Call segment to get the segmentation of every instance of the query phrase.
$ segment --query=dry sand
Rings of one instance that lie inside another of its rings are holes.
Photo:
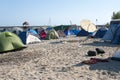
[[[83,40],[86,38],[84,37],[69,37],[65,38],[62,38],[54,40],[47,40],[43,41],[40,43],[33,44],[29,44],[28,47],[22,50],[18,51],[9,52],[1,54],[0,55],[0,80],[120,80],[120,62],[111,60],[110,57],[115,53],[115,49],[116,51],[118,45],[115,45],[108,43],[103,42],[99,39],[88,39],[87,41],[79,43],[80,42],[74,40]],[[91,58],[100,58],[104,59],[109,58],[109,62],[97,62],[99,63],[88,65],[80,63],[85,60],[89,60]],[[95,52],[95,48],[99,48],[103,49],[106,53],[104,54],[90,57],[86,55],[89,50],[94,50]],[[73,42],[66,42],[64,41],[69,41],[67,40],[73,40]]]

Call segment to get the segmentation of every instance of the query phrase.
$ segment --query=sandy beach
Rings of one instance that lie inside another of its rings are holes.
[[[79,42],[81,39],[81,41],[85,39],[85,37],[65,37],[67,38],[63,38],[52,40],[44,40],[40,43],[32,44],[27,45],[28,47],[22,50],[9,52],[1,54],[0,55],[0,80],[120,80],[120,62],[111,60],[110,58],[115,52],[118,46],[119,45],[116,45],[108,43],[101,41],[101,39],[89,39],[83,42]],[[90,60],[90,58],[95,58],[108,59],[108,62],[98,62],[95,64],[86,64],[80,63],[85,60]],[[95,50],[95,48],[100,48],[104,50],[105,52],[105,54],[99,54],[95,56],[87,56],[87,52],[90,50],[96,51]]]

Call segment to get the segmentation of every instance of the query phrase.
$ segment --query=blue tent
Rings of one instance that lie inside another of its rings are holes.
[[[82,30],[76,35],[79,36],[88,36],[90,33],[84,30],[85,29],[80,29]]]
[[[64,31],[65,35],[70,36],[71,35],[75,35],[75,33],[71,30],[68,30]]]
[[[104,27],[101,27],[103,28],[98,29],[95,35],[94,34],[94,38],[102,38],[104,36],[108,29]]]
[[[75,35],[76,35],[81,31],[79,30],[76,29],[72,30]]]
[[[32,38],[35,38],[34,37],[37,38],[36,41],[38,41],[38,38],[39,39],[37,35],[38,35],[36,31],[32,29],[27,29],[29,30],[24,31],[19,34],[19,36],[24,44],[25,44],[29,43],[27,41],[28,35],[35,36],[33,37]],[[33,42],[33,39],[30,40]],[[30,42],[30,41],[29,40],[29,42]]]
[[[116,33],[115,33],[113,38],[112,41],[113,44],[120,44],[120,26],[116,31]]]
[[[37,35],[37,32],[33,29],[29,29],[26,31],[32,34]]]
[[[120,20],[113,20],[110,22],[110,26],[108,30],[105,35],[104,35],[102,39],[105,41],[110,41],[112,43],[116,44],[120,43]]]

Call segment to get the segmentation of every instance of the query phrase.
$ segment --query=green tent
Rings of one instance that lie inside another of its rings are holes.
[[[15,34],[10,32],[0,32],[0,52],[5,52],[18,49],[25,48],[26,47],[22,42],[20,38]]]
[[[53,29],[49,31],[48,32],[46,38],[47,40],[54,39],[58,39],[59,37],[58,33]]]

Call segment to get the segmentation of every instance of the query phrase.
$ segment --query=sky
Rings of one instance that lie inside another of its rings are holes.
[[[28,21],[31,26],[51,25],[64,25],[75,24],[80,25],[80,22],[85,19],[87,19],[91,21],[93,23],[98,25],[102,25],[108,23],[106,22],[110,22],[113,12],[118,12],[120,9],[120,0],[0,0],[0,26],[22,26],[22,23],[26,21]]]

